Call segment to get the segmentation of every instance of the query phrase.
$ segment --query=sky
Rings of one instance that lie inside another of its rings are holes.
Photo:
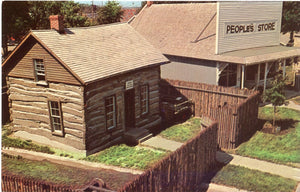
[[[123,0],[125,1],[116,1],[119,2],[122,7],[140,7],[141,5],[141,1],[127,1]],[[94,0],[95,1],[89,0],[91,1],[83,0],[75,0],[75,2],[77,2],[87,4],[92,4],[93,1],[94,5],[106,5],[104,4],[108,1],[104,1]]]

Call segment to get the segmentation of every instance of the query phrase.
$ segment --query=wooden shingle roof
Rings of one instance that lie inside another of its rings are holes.
[[[129,25],[126,23],[124,24],[115,24],[83,28],[78,28],[66,29],[66,34],[60,34],[54,30],[42,30],[32,31],[32,34],[57,56],[74,73],[85,83],[91,82],[96,80],[105,78],[126,72],[141,68],[168,62],[168,59],[161,54],[161,52],[156,49],[143,37],[138,33]]]
[[[164,54],[208,60],[236,63],[247,65],[284,58],[298,56],[300,55],[300,49],[289,48],[278,45],[273,47],[253,48],[246,50],[250,54],[239,55],[240,51],[237,51],[233,54],[215,54],[216,44],[216,35],[217,7],[217,3],[187,3],[185,4],[153,4],[149,7],[145,6],[139,14],[129,22],[131,26],[137,30],[142,35],[151,43]],[[254,52],[257,53],[253,55]]]

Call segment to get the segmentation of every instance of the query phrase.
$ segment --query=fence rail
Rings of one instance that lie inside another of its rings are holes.
[[[177,95],[193,101],[195,104],[195,116],[209,116],[218,121],[219,125],[218,132],[218,143],[220,148],[231,149],[235,148],[244,141],[248,139],[257,129],[257,125],[256,127],[258,111],[259,94],[257,91],[247,90],[243,90],[235,88],[231,88],[205,84],[192,82],[188,82],[177,80],[161,79],[161,95]]]

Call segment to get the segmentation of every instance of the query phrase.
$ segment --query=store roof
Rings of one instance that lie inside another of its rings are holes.
[[[185,4],[153,4],[147,7],[147,4],[142,10],[134,19],[129,22],[131,26],[137,30],[141,34],[151,43],[165,55],[171,55],[224,62],[228,62],[249,65],[262,62],[290,57],[299,56],[300,54],[300,50],[289,47],[278,46],[254,48],[243,50],[235,51],[218,55],[215,54],[216,42],[216,25],[217,3],[187,3]]]

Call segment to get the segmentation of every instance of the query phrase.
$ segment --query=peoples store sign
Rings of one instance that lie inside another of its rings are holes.
[[[225,26],[225,33],[226,35],[239,34],[247,34],[256,33],[269,32],[276,31],[277,27],[277,22],[275,21],[255,21],[257,22],[241,23],[236,23],[238,22],[232,23],[226,23]]]

